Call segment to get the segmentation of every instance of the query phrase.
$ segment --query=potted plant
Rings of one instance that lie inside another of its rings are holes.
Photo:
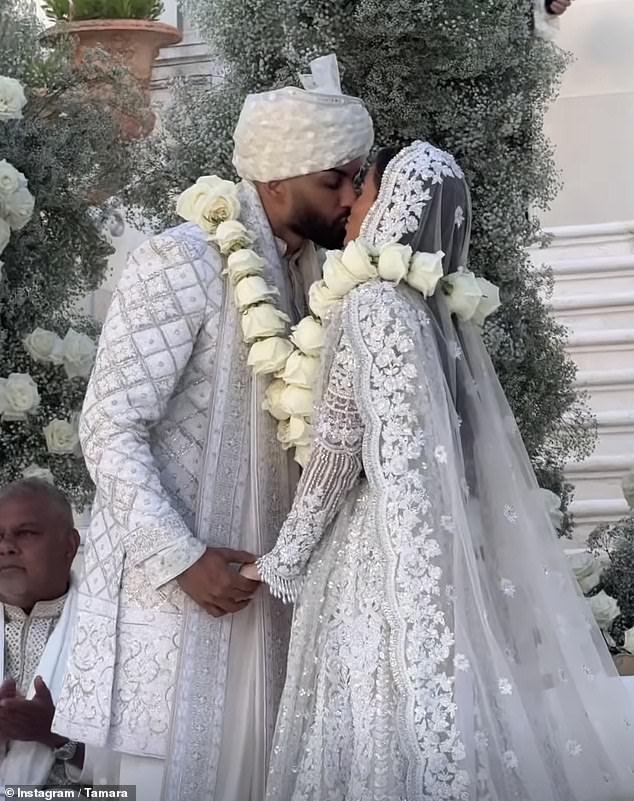
[[[175,27],[157,20],[163,12],[163,0],[45,0],[43,7],[49,19],[54,20],[56,24],[46,30],[42,37],[43,41],[51,43],[70,37],[75,38],[75,63],[83,63],[89,52],[99,51],[104,52],[117,62],[126,67],[130,74],[139,84],[145,97],[148,110],[150,105],[149,90],[153,64],[161,48],[176,44],[182,40],[181,32]],[[154,114],[146,115],[139,130],[132,130],[134,126],[128,126],[124,133],[129,138],[147,134],[152,130],[155,119]]]

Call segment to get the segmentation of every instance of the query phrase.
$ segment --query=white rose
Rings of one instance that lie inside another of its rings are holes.
[[[305,446],[296,446],[294,453],[294,459],[302,468],[306,468],[310,459],[312,451],[312,444]]]
[[[406,280],[410,286],[421,293],[426,298],[431,297],[435,292],[438,282],[443,277],[443,269],[442,260],[445,254],[442,250],[435,253],[418,252],[414,254]]]
[[[408,245],[404,245],[397,243],[390,243],[382,248],[379,255],[378,266],[378,274],[383,280],[392,282],[398,284],[407,276],[412,256],[412,248]]]
[[[236,220],[240,213],[240,204],[236,185],[230,181],[223,180],[216,176],[202,176],[195,184],[180,195],[177,201],[177,213],[184,219],[197,224],[208,233],[215,233],[220,223],[229,220]]]
[[[313,391],[310,389],[288,385],[282,394],[281,401],[282,408],[292,417],[309,417],[313,414],[314,398]]]
[[[292,344],[288,339],[279,337],[271,337],[266,339],[256,342],[250,348],[248,359],[248,365],[253,368],[255,375],[265,375],[277,373],[283,369],[289,357],[294,349]]]
[[[27,188],[22,188],[4,200],[4,213],[11,228],[16,231],[25,227],[32,218],[35,204],[34,198]]]
[[[328,290],[337,300],[341,299],[353,289],[359,285],[358,279],[349,273],[343,264],[340,251],[329,251],[323,266],[323,282]]]
[[[77,332],[70,328],[62,342],[63,363],[66,373],[69,378],[77,377],[88,378],[92,370],[95,358],[96,346],[93,340],[85,334]]]
[[[546,489],[540,488],[539,492],[546,510],[554,527],[557,531],[561,531],[564,521],[564,514],[561,509],[562,502],[560,497],[551,491]]]
[[[5,76],[0,76],[0,119],[22,119],[22,111],[27,102],[23,88],[18,80]]]
[[[244,339],[247,344],[252,344],[255,340],[267,337],[282,335],[286,333],[290,318],[271,304],[266,303],[249,308],[242,316],[241,321],[242,330]]]
[[[323,320],[327,319],[333,307],[340,301],[340,297],[334,294],[326,285],[324,281],[317,281],[310,286],[309,295],[309,305],[310,309],[314,315]]]
[[[286,388],[285,382],[280,379],[276,379],[270,383],[265,392],[265,398],[262,406],[263,410],[267,412],[278,421],[282,421],[286,420],[291,416],[282,408],[281,401],[282,394]]]
[[[617,601],[612,597],[608,595],[605,591],[601,591],[596,595],[590,598],[589,602],[592,612],[597,623],[602,630],[607,630],[615,619],[621,612]]]
[[[325,331],[321,323],[309,316],[302,319],[298,325],[293,330],[291,340],[295,345],[304,355],[316,357],[320,356],[325,343]]]
[[[456,315],[460,320],[469,321],[474,315],[482,297],[482,291],[473,273],[460,268],[458,272],[446,276],[443,282],[443,289],[447,297],[447,304],[451,313]]]
[[[79,437],[76,422],[58,419],[53,419],[43,430],[49,452],[53,454],[63,455],[72,453],[76,455],[80,454]]]
[[[25,479],[32,478],[43,480],[51,484],[55,484],[52,472],[49,469],[40,467],[38,464],[33,463],[23,470],[22,475]]]
[[[348,243],[340,257],[342,263],[350,275],[357,279],[357,283],[363,283],[376,278],[378,274],[377,269],[373,263],[369,252],[361,240],[354,240]]]
[[[627,630],[624,634],[624,647],[629,653],[634,654],[634,627]]]
[[[476,278],[482,293],[482,296],[471,321],[480,326],[483,326],[486,319],[501,307],[499,288],[497,286],[483,278]]]
[[[27,181],[24,175],[21,173],[4,158],[0,163],[0,199],[5,200],[19,190],[27,186]]]
[[[51,364],[60,364],[62,360],[62,341],[57,334],[51,331],[39,328],[37,328],[23,340],[23,344],[26,350],[32,359],[40,363]]]
[[[10,240],[11,230],[9,225],[4,219],[0,217],[0,254],[4,251]]]
[[[0,413],[4,421],[16,421],[25,420],[28,414],[34,413],[40,404],[40,398],[37,386],[29,374],[13,373],[6,378],[0,378]]]
[[[622,482],[622,490],[624,497],[630,508],[634,509],[634,470],[627,473]]]
[[[234,296],[236,305],[241,312],[250,306],[269,301],[277,295],[277,291],[269,287],[261,276],[249,276],[239,281],[234,289]]]
[[[279,423],[277,436],[284,449],[286,450],[292,447],[302,447],[311,446],[313,439],[313,435],[312,428],[309,423],[301,417],[293,417]]]
[[[288,359],[282,378],[288,385],[300,387],[306,389],[310,389],[315,386],[319,375],[320,365],[320,359],[315,357],[307,356],[296,350]]]
[[[588,593],[597,587],[600,582],[601,573],[602,571],[601,566],[595,558],[588,552],[568,554],[568,560],[570,567],[584,594]]]
[[[229,254],[227,261],[227,266],[224,272],[228,275],[231,284],[234,286],[241,280],[247,277],[263,275],[266,262],[261,258],[252,249],[241,249]]]
[[[233,252],[249,247],[255,240],[243,224],[236,220],[229,220],[219,224],[212,240],[217,243],[222,254],[227,255]]]

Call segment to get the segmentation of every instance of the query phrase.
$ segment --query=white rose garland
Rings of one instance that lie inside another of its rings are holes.
[[[296,461],[304,467],[309,459],[313,438],[312,422],[314,406],[314,391],[320,371],[320,358],[325,342],[325,331],[322,323],[349,292],[368,281],[380,279],[396,283],[404,282],[427,298],[432,296],[441,281],[450,310],[462,320],[472,320],[479,325],[500,306],[498,288],[465,269],[443,278],[442,253],[413,253],[410,246],[392,242],[374,253],[360,240],[350,242],[343,251],[329,251],[323,269],[324,278],[311,286],[309,293],[309,305],[312,315],[305,318],[289,332],[289,319],[275,304],[279,292],[267,284],[264,277],[267,264],[252,247],[257,237],[239,221],[240,205],[237,185],[216,176],[203,176],[177,199],[177,212],[184,220],[198,224],[226,260],[225,273],[233,290],[235,305],[242,314],[241,325],[244,341],[250,347],[247,362],[256,376],[269,375],[272,379],[265,392],[263,407],[278,423],[278,439],[284,449],[294,448]]]

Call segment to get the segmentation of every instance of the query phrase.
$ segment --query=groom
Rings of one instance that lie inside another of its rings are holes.
[[[198,227],[186,224],[145,242],[130,257],[108,312],[79,427],[85,459],[97,487],[92,522],[85,548],[85,576],[79,590],[78,613],[68,674],[58,703],[54,730],[73,739],[121,753],[120,783],[137,785],[137,799],[251,801],[264,771],[285,664],[286,620],[275,602],[261,594],[249,605],[257,585],[240,577],[234,566],[270,548],[289,508],[296,481],[293,465],[276,440],[275,422],[262,408],[264,386],[248,370],[239,317],[222,273],[223,261]],[[288,88],[247,97],[235,133],[234,164],[243,181],[240,187],[241,221],[257,234],[258,251],[269,264],[268,282],[278,287],[281,308],[296,322],[305,311],[306,284],[318,274],[314,244],[338,247],[354,196],[353,180],[373,142],[372,122],[360,100],[342,95],[334,56],[313,61],[311,76],[303,76],[304,89]],[[266,674],[255,693],[252,677]],[[261,643],[260,665],[254,654]]]

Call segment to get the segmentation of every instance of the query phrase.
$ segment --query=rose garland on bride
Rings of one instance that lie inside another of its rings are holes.
[[[266,263],[253,248],[256,238],[239,220],[241,210],[237,184],[214,176],[204,176],[177,198],[177,212],[180,217],[199,226],[225,259],[225,272],[231,285],[236,306],[240,313],[244,342],[250,346],[248,364],[256,376],[269,375],[272,379],[265,393],[264,407],[278,422],[278,439],[285,449],[295,448],[295,460],[304,467],[310,455],[313,438],[312,424],[315,386],[319,375],[321,354],[325,340],[324,324],[335,305],[339,304],[349,292],[366,282],[379,279],[396,284],[404,282],[427,298],[431,297],[439,284],[447,299],[450,311],[462,320],[470,320],[479,325],[500,306],[499,291],[496,286],[464,269],[443,277],[442,253],[413,253],[409,245],[391,243],[374,252],[361,240],[352,241],[341,251],[328,251],[323,269],[323,279],[312,285],[309,294],[310,314],[291,330],[289,317],[276,306],[278,291],[267,284],[264,278]]]

